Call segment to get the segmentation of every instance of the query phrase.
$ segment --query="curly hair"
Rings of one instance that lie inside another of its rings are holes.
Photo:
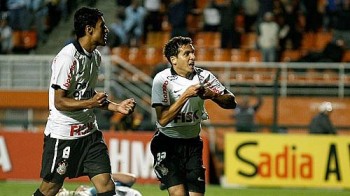
[[[99,9],[86,7],[83,7],[81,8],[75,12],[74,17],[74,30],[77,37],[78,38],[83,37],[85,34],[85,28],[86,26],[90,26],[95,27],[97,22],[99,18],[103,16],[103,14]]]
[[[179,37],[174,37],[167,42],[164,47],[163,52],[164,56],[166,57],[169,62],[171,62],[170,59],[171,56],[177,56],[179,52],[179,48],[180,48],[185,45],[192,44],[192,39],[188,37],[187,37],[177,36]]]

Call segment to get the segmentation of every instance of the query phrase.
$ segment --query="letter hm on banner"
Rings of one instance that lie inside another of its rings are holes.
[[[225,136],[225,186],[240,186],[293,187],[338,188],[350,188],[350,137],[344,135],[340,136],[320,135],[301,135],[255,134],[249,134],[227,133]]]

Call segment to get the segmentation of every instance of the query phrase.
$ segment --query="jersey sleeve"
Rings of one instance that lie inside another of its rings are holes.
[[[160,75],[159,74],[154,78],[152,88],[152,95],[151,99],[152,103],[152,107],[154,107],[158,105],[170,105],[169,85],[169,81]]]
[[[207,72],[207,76],[204,81],[204,84],[209,84],[209,88],[214,92],[222,95],[223,94],[225,93],[226,87],[214,76],[211,72]]]
[[[57,55],[53,61],[52,66],[53,78],[52,76],[51,87],[54,88],[59,88],[67,91],[71,84],[74,75],[76,71],[77,63],[77,62],[74,58],[67,55]]]

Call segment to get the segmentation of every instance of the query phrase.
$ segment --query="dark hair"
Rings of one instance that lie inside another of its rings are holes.
[[[85,27],[88,25],[94,27],[95,27],[99,17],[103,16],[103,13],[99,10],[95,8],[83,7],[82,7],[75,12],[74,17],[74,28],[77,38],[83,37],[85,34]]]
[[[179,48],[183,46],[184,45],[192,44],[192,39],[188,37],[187,37],[177,36],[179,37],[174,37],[167,42],[164,47],[163,52],[164,56],[166,57],[169,62],[171,62],[170,59],[171,56],[177,56],[179,52]]]

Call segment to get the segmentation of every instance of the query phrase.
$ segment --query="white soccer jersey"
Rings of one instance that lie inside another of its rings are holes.
[[[95,94],[95,88],[101,61],[101,54],[95,49],[92,54],[87,54],[78,42],[73,42],[62,49],[53,60],[52,67],[52,73],[49,92],[49,106],[50,112],[45,130],[45,135],[51,134],[51,137],[61,139],[74,139],[85,136],[90,134],[98,129],[96,119],[92,109],[85,109],[77,111],[60,111],[55,108],[54,101],[54,93],[55,89],[60,88],[67,91],[67,98],[72,98],[78,100],[90,99]]]
[[[209,88],[213,91],[219,94],[223,94],[225,89],[225,88],[211,72],[196,67],[196,72],[190,80],[176,74],[172,68],[167,68],[156,75],[153,81],[152,94],[152,107],[159,105],[168,106],[172,105],[189,86],[200,83],[205,84],[209,84]],[[164,127],[157,122],[157,127],[161,132],[170,137],[177,138],[192,138],[198,136],[201,128],[200,122],[202,121],[202,116],[205,115],[204,100],[199,97],[191,97],[184,105],[178,114],[177,117]]]

